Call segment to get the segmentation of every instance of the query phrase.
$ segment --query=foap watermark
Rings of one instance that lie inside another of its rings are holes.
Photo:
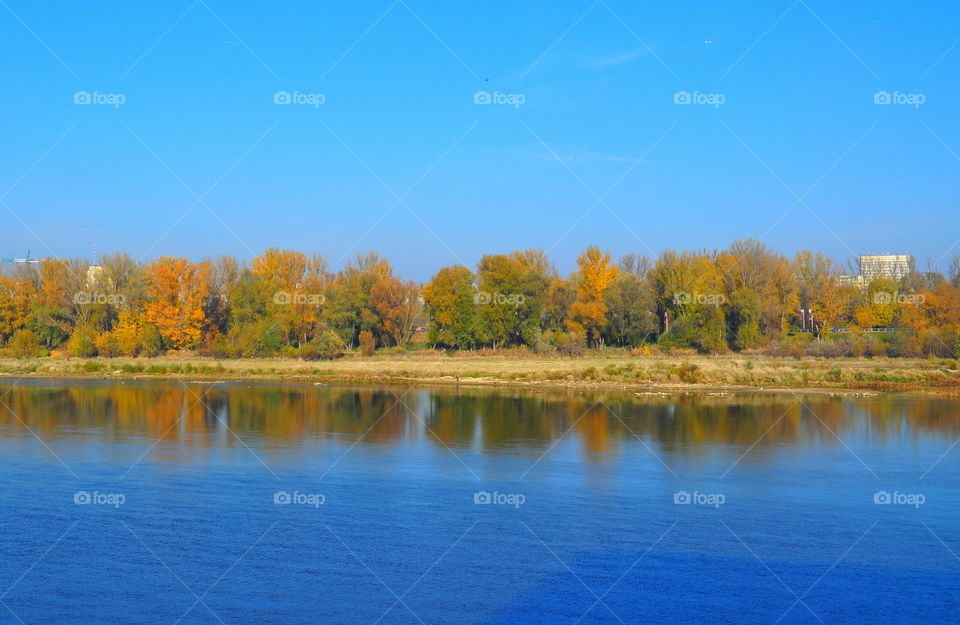
[[[673,493],[673,501],[675,505],[690,505],[711,506],[717,509],[726,502],[726,498],[724,494],[720,493],[702,493],[698,491],[691,492],[682,490]]]
[[[492,492],[486,491],[478,491],[474,493],[473,501],[475,505],[509,505],[518,508],[525,503],[525,495],[517,493],[501,493],[497,491]]]
[[[513,106],[518,109],[525,103],[527,97],[523,94],[515,93],[501,93],[498,91],[490,92],[483,90],[474,93],[473,98],[474,104],[479,105],[504,105]]]
[[[886,91],[876,91],[873,96],[874,104],[879,105],[903,105],[912,106],[918,109],[926,102],[926,95],[921,93],[904,93],[897,91],[892,92]]]
[[[318,108],[325,103],[326,99],[325,94],[319,93],[305,93],[298,91],[292,92],[283,90],[273,93],[273,102],[277,105],[302,105],[311,106]]]
[[[474,303],[477,305],[499,305],[519,307],[524,304],[526,298],[524,294],[505,294],[497,292],[492,293],[484,291],[480,291],[474,294]]]
[[[118,108],[126,102],[126,95],[122,93],[104,93],[97,91],[92,92],[81,90],[73,94],[73,100],[75,105],[102,105],[111,106]]]
[[[719,293],[715,293],[705,294],[696,292],[692,293],[684,291],[680,291],[674,294],[673,300],[675,305],[684,306],[696,304],[699,305],[710,305],[718,307],[726,303],[726,296]]]
[[[110,294],[95,292],[90,292],[82,291],[74,294],[72,299],[75,305],[87,305],[94,304],[120,306],[126,304],[126,297],[121,294]]]
[[[885,491],[876,491],[873,496],[873,502],[877,505],[906,505],[918,508],[925,503],[925,495],[921,493],[902,493],[898,491],[891,492]]]
[[[299,505],[310,506],[317,508],[325,503],[325,495],[318,493],[302,493],[298,491],[291,492],[285,491],[276,491],[273,496],[273,503],[277,505]]]
[[[893,293],[886,291],[879,291],[874,294],[873,301],[875,304],[884,305],[890,304],[919,306],[925,304],[925,299],[924,295],[916,293]]]
[[[100,505],[111,506],[118,508],[125,503],[126,498],[124,494],[120,493],[101,493],[97,491],[90,492],[81,490],[74,493],[73,500],[75,505]]]
[[[277,291],[273,297],[273,303],[280,305],[297,305],[320,306],[324,304],[326,298],[321,294],[315,294],[296,292],[291,293],[284,291]]]
[[[673,94],[673,100],[675,105],[705,105],[717,108],[724,104],[726,99],[724,94],[720,93],[704,93],[697,91],[692,92],[684,91],[678,91]]]

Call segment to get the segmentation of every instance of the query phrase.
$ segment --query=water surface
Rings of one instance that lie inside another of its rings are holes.
[[[649,396],[611,393],[595,395],[452,389],[343,387],[285,384],[8,380],[0,385],[0,623],[416,623],[425,624],[696,623],[960,623],[960,401],[909,397],[837,398],[811,395]]]

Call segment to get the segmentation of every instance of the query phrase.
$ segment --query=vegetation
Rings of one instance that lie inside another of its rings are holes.
[[[960,394],[960,362],[954,359],[924,358],[837,358],[761,356],[749,358],[740,354],[702,355],[686,350],[604,348],[582,352],[576,359],[557,353],[536,353],[524,348],[464,351],[415,350],[403,353],[382,350],[372,357],[363,357],[359,351],[321,363],[304,359],[330,358],[331,350],[342,349],[342,344],[326,347],[319,341],[297,359],[287,358],[220,359],[182,354],[157,358],[129,357],[69,359],[34,358],[0,359],[0,376],[145,378],[149,377],[172,377],[190,380],[223,381],[233,379],[284,379],[325,383],[458,384],[472,386],[520,386],[538,389],[614,389],[650,392],[695,389],[717,393],[736,389],[860,391],[921,392],[955,396]]]
[[[917,272],[898,281],[882,277],[867,284],[841,279],[841,268],[822,255],[805,251],[790,260],[754,240],[743,240],[717,252],[664,252],[654,260],[629,254],[616,262],[596,246],[583,251],[571,276],[560,276],[543,251],[531,250],[484,256],[475,269],[459,266],[443,267],[425,286],[398,278],[389,262],[375,253],[362,255],[333,273],[322,256],[272,249],[243,264],[229,256],[195,262],[166,256],[143,265],[124,253],[105,256],[98,267],[77,259],[47,259],[36,265],[18,265],[0,277],[0,349],[9,357],[30,358],[52,352],[74,357],[152,357],[172,352],[219,358],[293,357],[309,360],[336,358],[355,349],[368,358],[384,347],[401,352],[414,346],[451,350],[522,348],[543,355],[580,356],[592,349],[691,350],[702,354],[753,353],[781,357],[960,357],[960,261],[954,260],[949,278],[935,271]],[[699,380],[702,370],[684,370],[685,380]]]

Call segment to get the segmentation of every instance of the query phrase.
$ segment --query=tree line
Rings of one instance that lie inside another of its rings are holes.
[[[843,277],[851,271],[816,252],[802,251],[791,259],[750,238],[718,251],[664,251],[656,259],[630,253],[617,260],[595,246],[585,249],[571,275],[561,276],[543,250],[527,250],[484,256],[475,267],[444,266],[425,285],[398,277],[388,260],[375,253],[361,254],[334,272],[323,256],[273,248],[245,263],[227,255],[198,261],[165,256],[144,264],[123,253],[105,255],[97,266],[80,259],[51,259],[9,267],[0,277],[0,347],[11,356],[40,356],[60,349],[72,356],[154,356],[174,350],[225,358],[285,356],[309,359],[333,357],[357,348],[366,356],[378,349],[406,350],[413,346],[455,350],[518,348],[575,355],[592,348],[693,349],[701,352],[756,351],[777,355],[870,356],[875,355],[960,357],[960,257],[954,257],[948,276],[936,271],[914,271],[898,280],[882,277],[866,283]]]

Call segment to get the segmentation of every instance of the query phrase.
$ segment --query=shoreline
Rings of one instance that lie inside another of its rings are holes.
[[[637,356],[622,352],[569,358],[554,355],[451,353],[428,352],[377,355],[367,358],[351,355],[337,360],[311,361],[284,358],[266,359],[222,359],[177,355],[154,358],[76,358],[0,359],[0,379],[170,379],[202,382],[252,380],[350,384],[463,386],[585,391],[594,390],[634,391],[639,396],[684,393],[808,393],[864,396],[891,393],[948,396],[960,396],[960,367],[955,359],[851,358],[827,359],[734,355],[710,356],[688,354]]]

